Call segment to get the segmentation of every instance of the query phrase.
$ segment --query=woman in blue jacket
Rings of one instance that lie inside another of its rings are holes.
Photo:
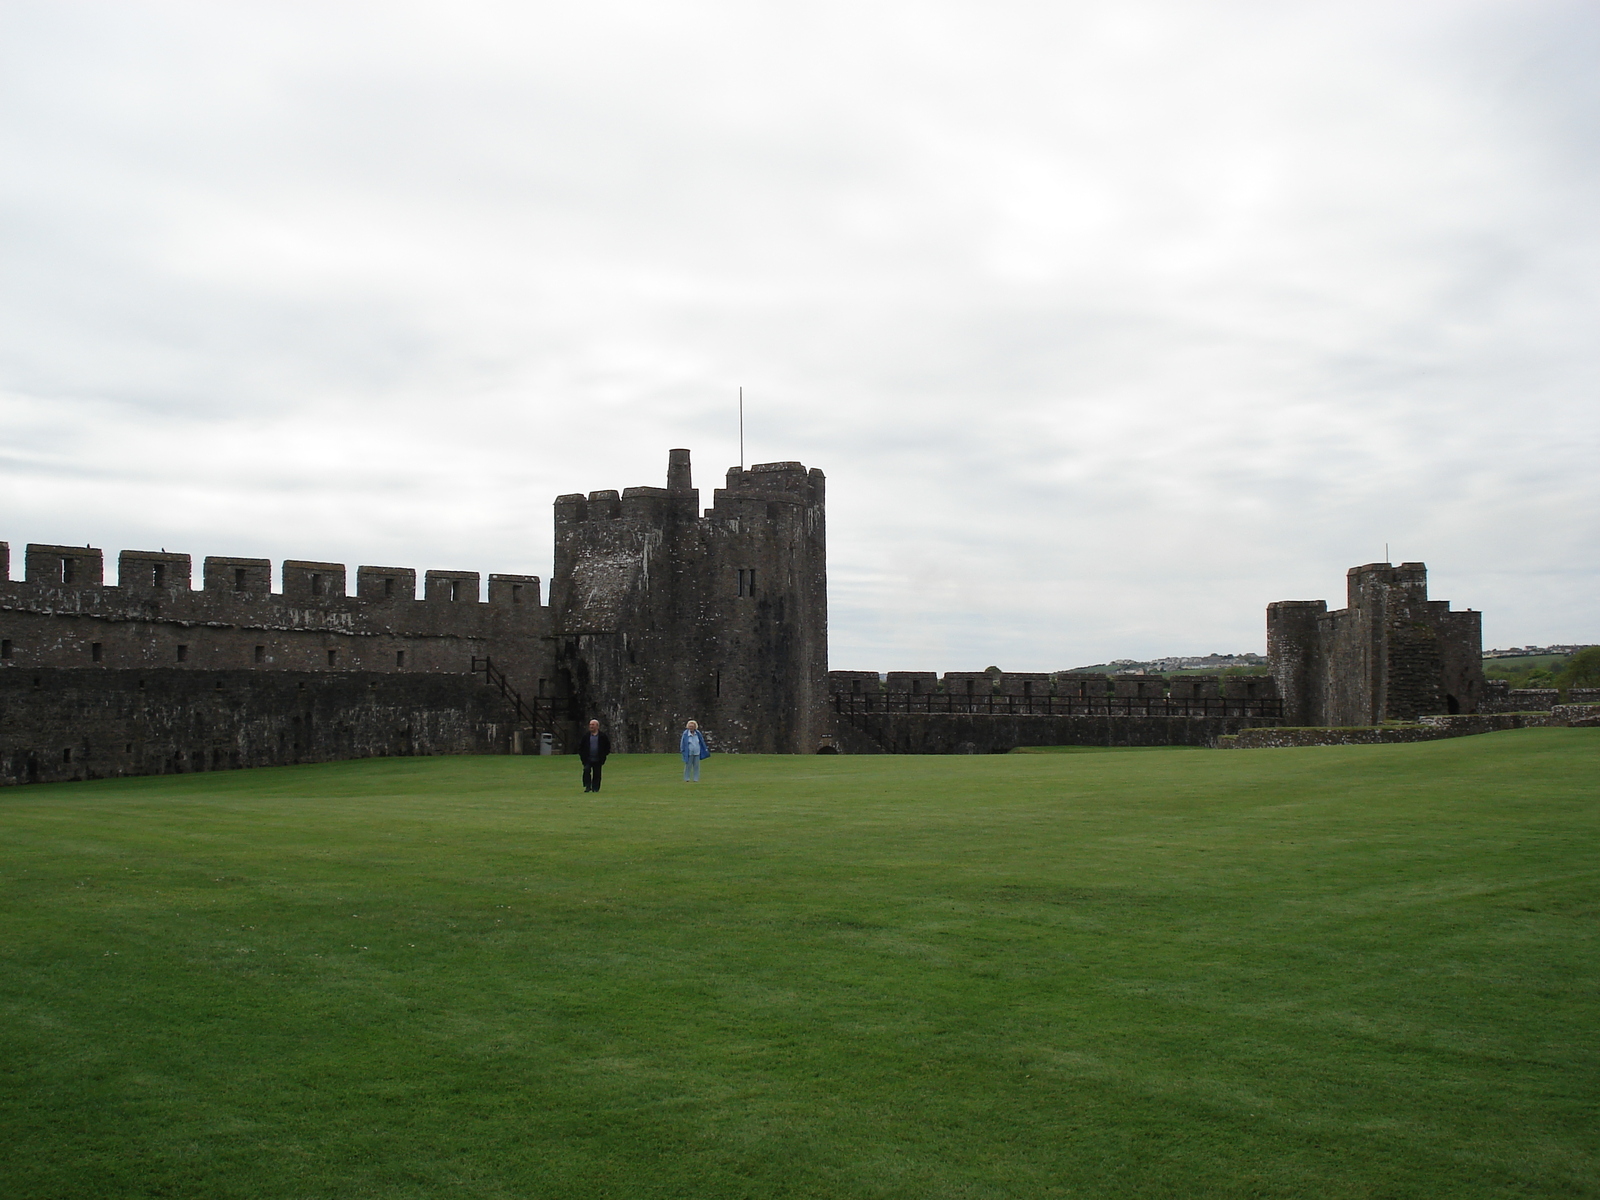
[[[698,782],[700,762],[702,758],[709,756],[711,752],[704,736],[700,731],[696,721],[689,719],[680,739],[680,750],[684,763],[684,782]]]

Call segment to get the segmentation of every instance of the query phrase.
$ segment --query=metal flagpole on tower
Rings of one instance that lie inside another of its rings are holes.
[[[743,397],[743,389],[741,385],[738,390],[739,443],[740,447],[740,467],[742,472],[745,465],[744,428]]]

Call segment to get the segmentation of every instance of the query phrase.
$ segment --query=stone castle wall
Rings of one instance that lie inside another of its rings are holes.
[[[500,696],[474,675],[183,669],[175,667],[90,670],[75,668],[35,667],[0,671],[0,784],[49,782],[295,764],[368,757],[508,752],[516,721]]]
[[[837,750],[862,753],[996,753],[1022,746],[1059,745],[1155,746],[1171,745],[1208,746],[1222,736],[1260,725],[1281,724],[1281,708],[1275,680],[1269,676],[1192,677],[1126,676],[1081,673],[913,672],[834,671],[828,675]]]

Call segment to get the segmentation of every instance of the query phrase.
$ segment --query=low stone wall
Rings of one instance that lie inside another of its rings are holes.
[[[1412,743],[1530,727],[1600,723],[1600,706],[1560,706],[1553,712],[1486,714],[1424,717],[1419,722],[1371,727],[1295,727],[1271,729],[1256,728],[1218,739],[1217,748],[1238,749]],[[1577,710],[1575,715],[1562,713],[1563,708]]]
[[[357,673],[38,668],[0,670],[0,785],[62,781],[341,760],[366,757],[508,752],[516,719],[502,698],[476,675]]]
[[[1551,712],[1556,721],[1569,727],[1600,727],[1600,702],[1588,702],[1555,706]],[[1595,691],[1595,689],[1586,689],[1586,691]]]
[[[836,716],[834,745],[843,753],[951,754],[956,753],[1003,753],[1021,746],[1077,745],[1110,746],[1212,746],[1219,737],[1266,723],[1259,719],[1238,717],[1183,717],[1104,715],[1054,716],[1038,715],[876,713],[868,717]]]

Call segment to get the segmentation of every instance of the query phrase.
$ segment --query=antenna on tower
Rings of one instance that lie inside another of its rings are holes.
[[[744,468],[745,464],[743,390],[741,385],[738,390],[738,409],[739,431],[740,464],[741,472]]]

